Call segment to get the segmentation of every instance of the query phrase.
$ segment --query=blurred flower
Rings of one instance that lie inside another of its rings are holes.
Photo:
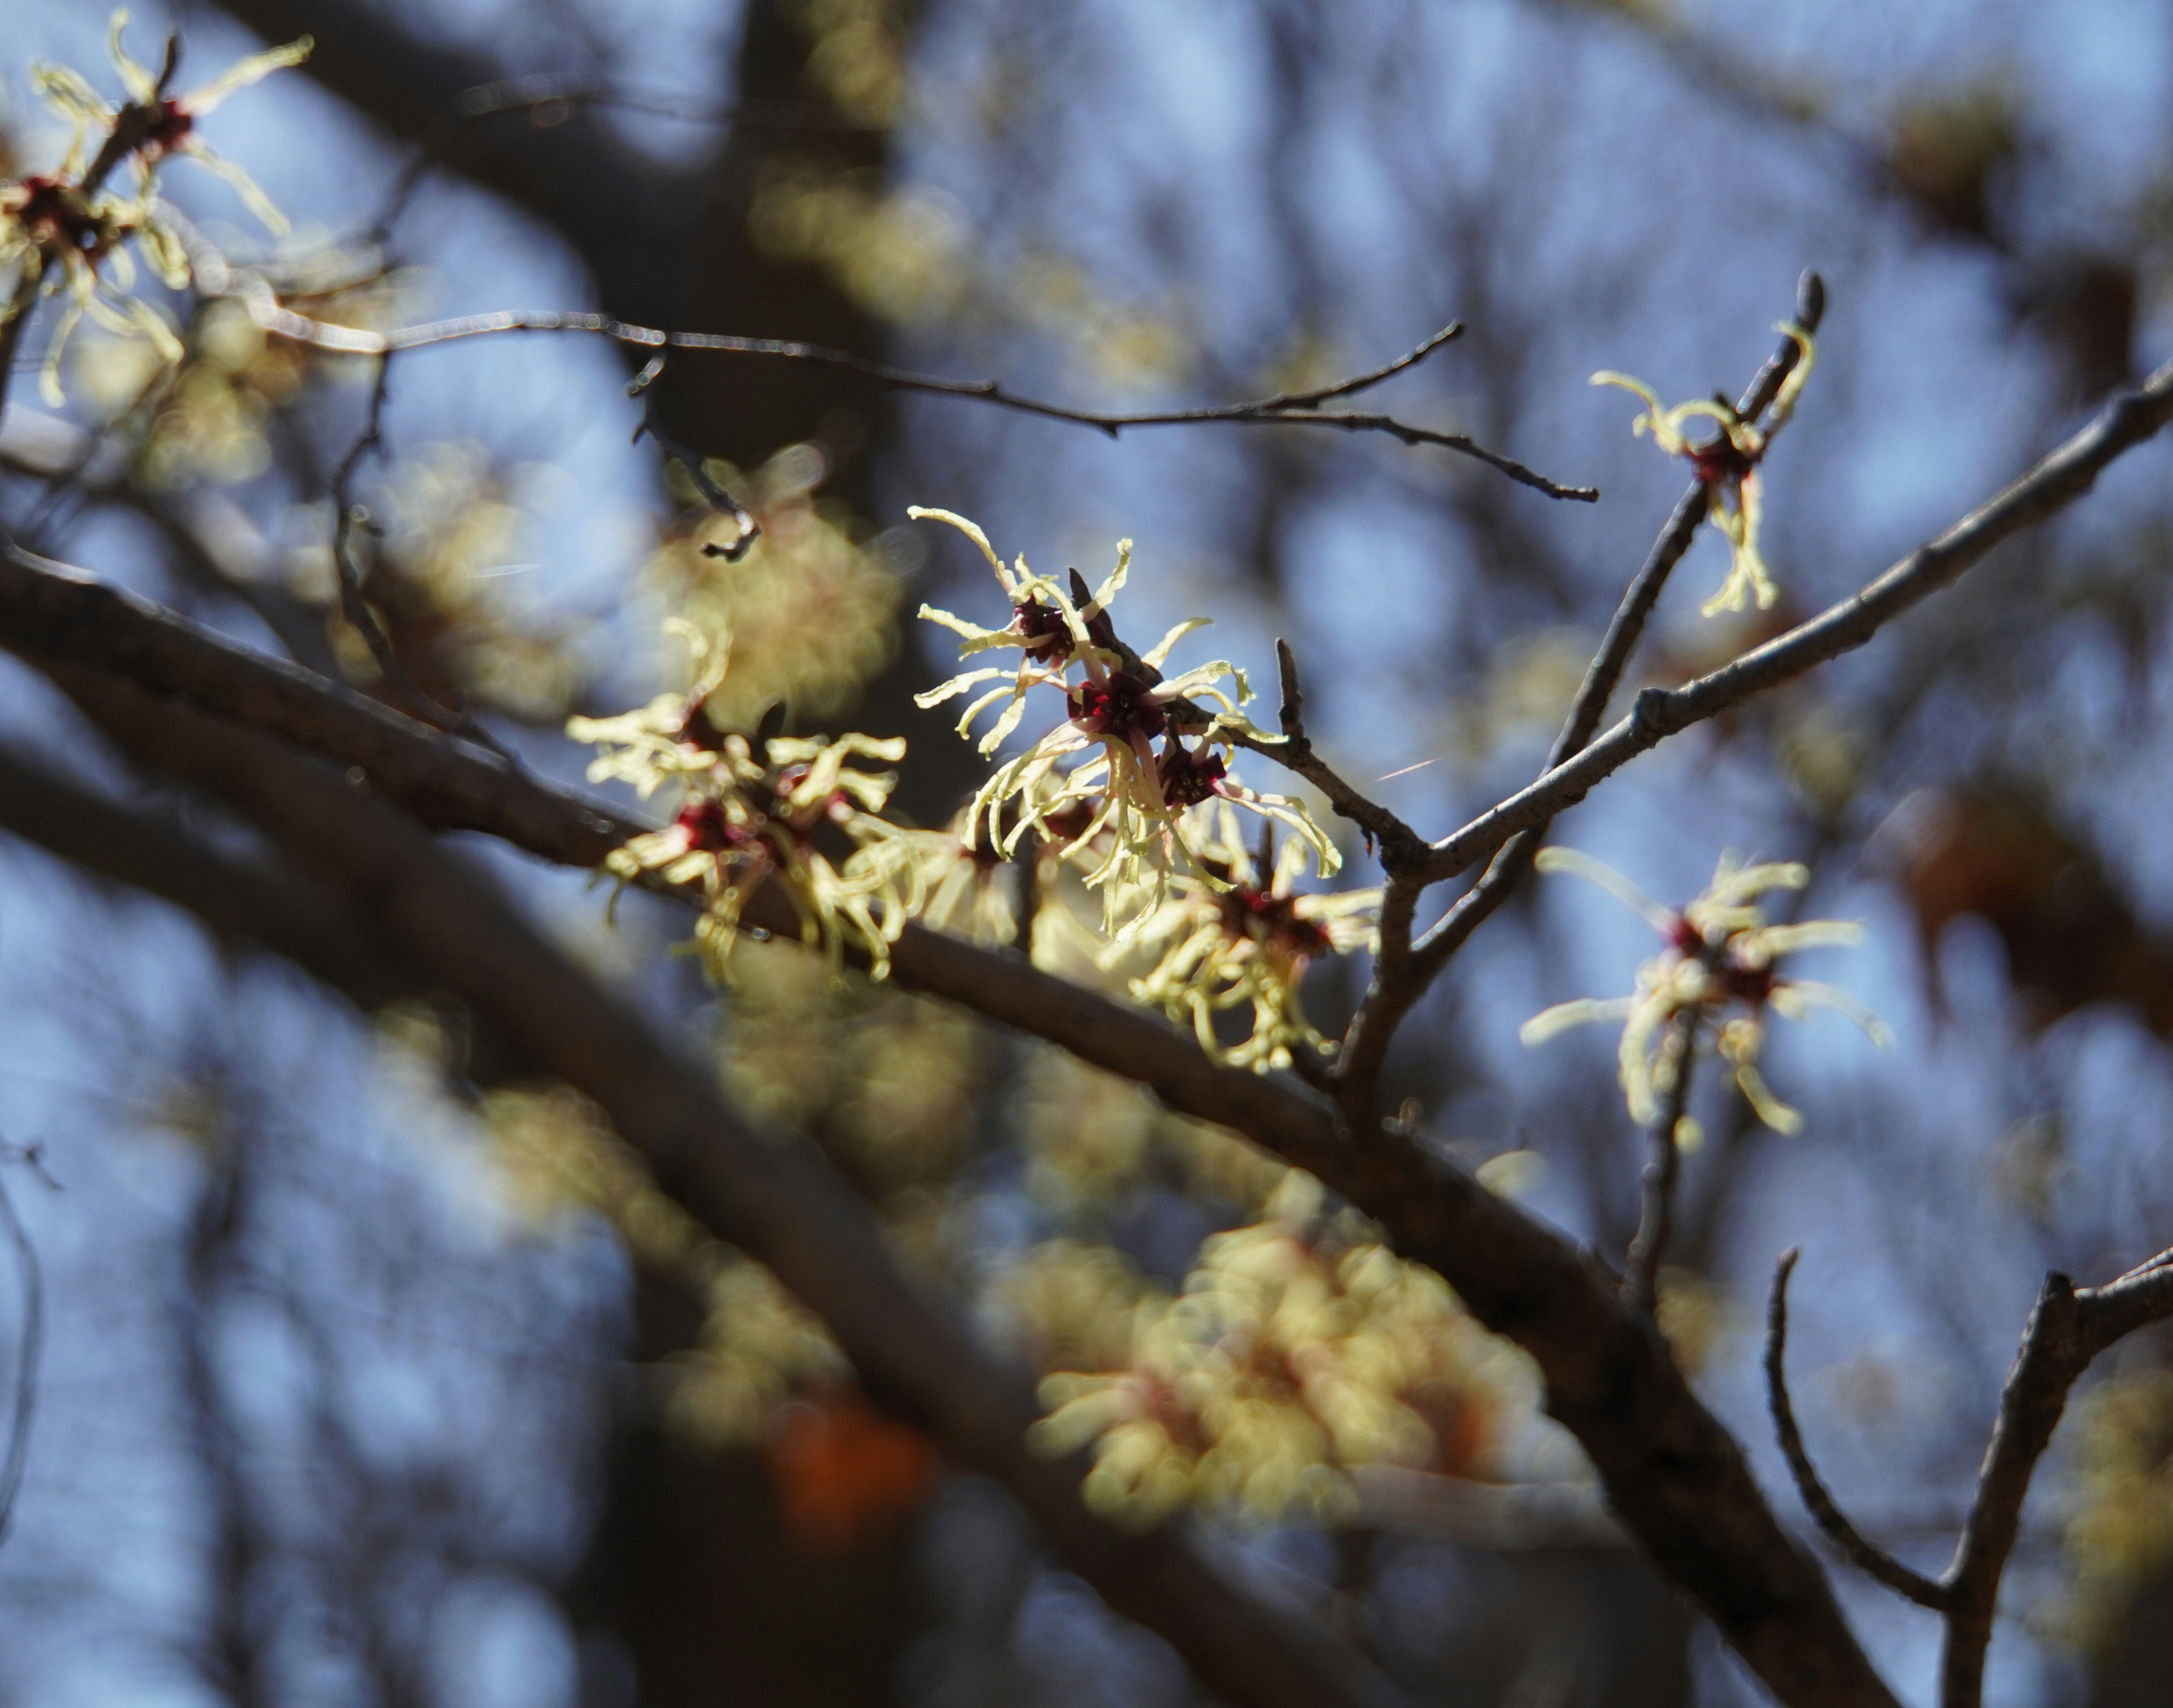
[[[879,875],[904,891],[907,911],[922,924],[991,946],[1007,946],[1017,936],[1016,903],[1009,883],[1010,865],[989,841],[985,822],[962,809],[946,829],[935,832],[901,829],[856,851],[848,864],[847,873]]]
[[[1653,902],[1613,869],[1573,850],[1548,848],[1537,857],[1538,870],[1583,876],[1640,913],[1663,938],[1663,948],[1638,967],[1633,994],[1612,999],[1583,999],[1551,1007],[1523,1024],[1519,1037],[1534,1046],[1575,1025],[1620,1021],[1620,1075],[1632,1119],[1645,1126],[1658,1119],[1661,1101],[1673,1089],[1682,1062],[1667,1045],[1666,1027],[1678,1015],[1690,1014],[1696,1026],[1717,1020],[1715,1048],[1761,1120],[1785,1134],[1800,1130],[1802,1116],[1773,1096],[1757,1069],[1766,1009],[1799,1021],[1814,1008],[1832,1008],[1856,1023],[1882,1048],[1892,1042],[1890,1030],[1852,998],[1826,983],[1780,978],[1773,964],[1782,956],[1806,948],[1851,945],[1861,940],[1862,927],[1842,920],[1768,925],[1755,900],[1772,890],[1801,890],[1809,882],[1807,869],[1797,863],[1740,864],[1734,854],[1723,854],[1708,890],[1677,913]]]
[[[1095,1461],[1084,1487],[1089,1503],[1120,1522],[1146,1525],[1184,1506],[1230,1512],[1264,1522],[1297,1514],[1334,1519],[1354,1511],[1351,1468],[1386,1463],[1470,1476],[1490,1471],[1499,1414],[1518,1384],[1515,1355],[1478,1327],[1433,1272],[1397,1258],[1348,1212],[1324,1217],[1318,1183],[1291,1171],[1261,1224],[1210,1238],[1180,1299],[1137,1292],[1129,1301],[1130,1344],[1123,1367],[1096,1373],[1059,1373],[1043,1382],[1043,1399],[1052,1409],[1029,1438],[1038,1451],[1058,1455],[1092,1445]],[[1104,1285],[1103,1296],[1121,1305],[1125,1291]]]
[[[2135,1590],[2173,1567],[2173,1371],[2160,1367],[2122,1371],[2082,1397],[2077,1407],[2075,1497],[2065,1525],[2066,1552],[2078,1576],[2062,1621],[2072,1637],[2085,1647],[2101,1647],[2121,1634]]]
[[[1792,322],[1776,326],[1796,343],[1799,357],[1777,390],[1764,427],[1742,418],[1723,398],[1691,400],[1668,408],[1648,385],[1633,377],[1610,369],[1593,374],[1591,384],[1617,386],[1636,394],[1647,407],[1633,421],[1633,432],[1641,437],[1648,431],[1664,453],[1687,460],[1707,490],[1709,518],[1731,541],[1730,573],[1717,592],[1701,608],[1704,616],[1744,609],[1753,597],[1761,610],[1772,606],[1778,594],[1757,548],[1763,494],[1759,467],[1772,434],[1788,418],[1814,364],[1815,344],[1810,332]],[[1683,434],[1686,422],[1702,416],[1718,423],[1721,431],[1712,441],[1693,445]]]
[[[635,836],[607,859],[606,869],[626,882],[654,872],[672,884],[699,884],[708,902],[696,939],[714,975],[724,974],[746,897],[773,875],[781,879],[801,916],[804,940],[822,947],[834,969],[848,941],[870,955],[875,978],[887,976],[889,948],[910,913],[903,872],[865,865],[841,872],[816,842],[818,831],[833,829],[858,847],[899,832],[879,817],[895,775],[862,771],[854,760],[898,761],[905,754],[904,741],[860,735],[771,738],[763,743],[759,758],[747,735],[718,733],[704,712],[704,702],[723,679],[729,659],[728,643],[708,640],[682,625],[695,649],[698,682],[689,695],[661,695],[647,708],[610,719],[570,719],[568,735],[605,749],[589,769],[591,781],[623,778],[646,796],[668,780],[680,789],[682,805],[671,826]]]
[[[1304,844],[1287,843],[1278,857],[1265,845],[1262,857],[1273,864],[1264,876],[1243,844],[1233,811],[1218,803],[1215,839],[1200,841],[1198,858],[1221,881],[1211,884],[1181,873],[1172,881],[1173,896],[1140,927],[1140,940],[1161,946],[1154,969],[1131,984],[1135,996],[1162,1007],[1173,1020],[1192,1024],[1202,1048],[1218,1060],[1262,1072],[1289,1066],[1293,1046],[1326,1053],[1334,1048],[1304,1016],[1298,994],[1307,969],[1321,956],[1374,946],[1382,891],[1374,888],[1338,893],[1294,892],[1294,882],[1308,861]],[[1214,1036],[1215,1016],[1249,1002],[1254,1014],[1250,1036],[1237,1047],[1225,1050]]]
[[[1136,660],[1126,657],[1107,612],[1128,574],[1131,542],[1119,541],[1116,568],[1089,599],[1079,603],[1051,577],[1033,574],[1022,557],[1008,569],[976,525],[951,512],[914,507],[909,515],[948,523],[971,538],[988,561],[1014,612],[1006,628],[990,630],[925,605],[919,614],[960,634],[962,657],[991,649],[1017,649],[1017,666],[971,669],[917,698],[930,707],[987,682],[1000,682],[970,703],[957,728],[965,735],[979,714],[1000,700],[1008,703],[979,746],[989,753],[1019,725],[1027,691],[1043,686],[1063,692],[1070,718],[997,768],[969,809],[975,822],[985,815],[990,843],[1009,855],[1028,830],[1053,824],[1070,807],[1089,807],[1084,822],[1063,846],[1067,854],[1107,832],[1109,852],[1086,881],[1103,892],[1105,932],[1127,937],[1164,897],[1170,869],[1183,863],[1212,886],[1222,882],[1200,865],[1177,828],[1184,810],[1215,796],[1284,824],[1305,841],[1324,876],[1340,866],[1340,855],[1299,801],[1248,790],[1228,772],[1229,730],[1251,728],[1237,709],[1251,695],[1242,671],[1221,660],[1166,679],[1159,672],[1174,644],[1206,619],[1182,622]],[[1221,706],[1189,749],[1170,712],[1173,703],[1199,698]],[[1020,802],[1008,833],[1001,827],[1004,806]]]
[[[702,504],[660,546],[648,565],[670,606],[704,629],[733,637],[736,665],[711,702],[711,714],[721,727],[752,728],[768,705],[785,704],[797,720],[820,721],[844,712],[892,655],[900,583],[882,539],[868,540],[864,523],[836,502],[818,494],[830,463],[821,445],[804,442],[786,446],[748,474],[712,459],[706,470],[753,515],[761,533],[736,563],[714,555],[712,548],[737,538],[738,524]],[[674,493],[693,504],[699,497],[675,464],[666,472]]]

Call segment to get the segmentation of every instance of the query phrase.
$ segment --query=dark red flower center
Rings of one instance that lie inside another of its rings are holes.
[[[1739,482],[1755,465],[1755,457],[1739,448],[1725,431],[1708,444],[1690,446],[1686,456],[1698,478],[1708,487]]]
[[[1296,912],[1297,897],[1276,895],[1253,886],[1239,884],[1218,897],[1226,931],[1234,939],[1250,938],[1297,958],[1308,959],[1325,952],[1332,946],[1327,932],[1317,923],[1302,918]]]
[[[1072,657],[1076,644],[1073,634],[1061,611],[1037,599],[1014,606],[1014,629],[1027,639],[1023,649],[1027,658],[1047,665],[1062,663]],[[1112,620],[1105,611],[1086,617],[1086,626],[1090,640],[1097,648],[1115,652],[1117,644]]]
[[[1148,698],[1151,685],[1124,671],[1113,671],[1099,682],[1090,679],[1071,688],[1069,698],[1073,721],[1083,729],[1130,745],[1139,737],[1151,739],[1163,734],[1168,723],[1165,709]]]
[[[177,146],[194,130],[195,118],[175,100],[161,100],[147,119],[140,149],[147,161],[154,162]]]
[[[1227,776],[1227,762],[1221,754],[1205,746],[1188,752],[1172,736],[1160,757],[1158,766],[1165,805],[1177,809],[1200,803],[1216,792],[1216,785]]]
[[[748,828],[733,822],[718,801],[698,799],[687,804],[678,815],[675,823],[687,833],[690,851],[715,853],[741,847],[753,838]]]
[[[51,251],[71,249],[94,258],[110,245],[112,234],[106,223],[93,212],[80,191],[73,185],[46,176],[31,176],[21,181],[28,197],[14,217],[19,224],[32,234],[40,247]]]

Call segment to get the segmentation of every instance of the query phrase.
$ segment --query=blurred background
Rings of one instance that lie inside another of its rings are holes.
[[[800,727],[910,734],[900,802],[940,822],[982,773],[910,696],[950,652],[908,619],[923,598],[984,620],[1000,610],[962,539],[903,522],[909,504],[973,516],[1036,567],[1097,577],[1136,540],[1125,633],[1212,615],[1216,649],[1273,681],[1272,638],[1297,644],[1314,736],[1345,773],[1437,835],[1529,779],[1615,602],[1685,482],[1633,438],[1621,368],[1666,398],[1746,384],[1814,266],[1831,291],[1815,376],[1767,469],[1766,553],[1784,590],[1753,617],[1700,618],[1726,548],[1708,533],[1679,572],[1633,670],[1673,682],[1841,596],[1991,493],[2125,378],[2173,354],[2173,8],[2148,0],[233,0],[138,11],[137,57],[182,30],[184,88],[267,41],[316,38],[300,69],[223,106],[204,129],[294,221],[275,244],[231,191],[177,163],[164,191],[219,244],[262,260],[290,299],[355,325],[498,309],[599,307],[651,326],[792,337],[1105,408],[1157,408],[1324,382],[1388,360],[1453,318],[1469,330],[1378,394],[1406,418],[1604,489],[1561,505],[1475,464],[1385,439],[1226,426],[1108,438],[794,365],[678,361],[658,407],[675,436],[725,463],[765,537],[739,564],[704,556],[726,527],[633,441],[623,354],[596,341],[495,338],[395,365],[380,447],[357,466],[365,586],[406,669],[569,781],[569,714],[608,714],[684,682],[659,619],[691,603],[739,637],[741,716],[781,699]],[[43,678],[0,661],[0,1182],[43,1285],[34,1428],[0,1578],[0,1704],[1176,1705],[1195,1698],[1157,1640],[1110,1618],[992,1484],[955,1472],[853,1387],[849,1370],[768,1275],[677,1218],[572,1095],[537,1080],[314,892],[247,826],[107,746]],[[2173,790],[2165,446],[2146,447],[2057,526],[2029,536],[1870,648],[1641,761],[1556,827],[1664,902],[1699,891],[1723,850],[1809,862],[1805,913],[1863,920],[1864,946],[1805,968],[1850,990],[1895,1027],[1878,1053],[1838,1023],[1783,1029],[1766,1069],[1805,1113],[1783,1140],[1716,1076],[1699,1102],[1663,1323],[1793,1517],[1764,1415],[1760,1307],[1775,1253],[1803,1250],[1791,1356],[1804,1430],[1862,1527],[1920,1566],[1943,1564],[1982,1450],[1998,1386],[2047,1267],[2100,1280],[2173,1240]],[[726,997],[671,951],[684,918],[476,843],[534,919],[695,1050],[739,1105],[816,1138],[876,1203],[898,1242],[972,1296],[989,1334],[1043,1369],[1121,1371],[1189,1285],[1208,1293],[1264,1240],[1354,1297],[1364,1232],[1309,1219],[1284,1172],[1141,1094],[957,1012],[866,987],[831,989],[796,951],[746,948]],[[1421,1371],[1392,1397],[1423,1429],[1396,1463],[1271,1479],[1207,1515],[1262,1591],[1319,1608],[1424,1703],[1610,1708],[1760,1699],[1615,1531],[1520,1360],[1437,1301],[1378,1332],[1413,1335]],[[186,364],[162,376],[143,346],[88,333],[36,388],[34,328],[0,432],[0,515],[17,536],[265,648],[376,685],[362,638],[337,614],[331,533],[342,462],[369,401],[354,364],[267,342],[235,304],[172,300]],[[1588,887],[1543,878],[1485,928],[1405,1031],[1394,1098],[1486,1178],[1618,1256],[1634,1226],[1642,1149],[1600,1032],[1525,1050],[1517,1028],[1550,1003],[1628,989],[1645,925]],[[2139,1338],[2083,1389],[2035,1493],[1993,1652],[1990,1701],[2141,1708],[2165,1690],[2173,1624],[2173,1343]],[[8,175],[49,164],[66,138],[29,89],[36,58],[74,65],[111,94],[101,8],[15,0],[3,51]],[[1875,1657],[1911,1701],[1930,1700],[1935,1623],[1858,1578],[1839,1587]],[[30,1278],[0,1275],[0,1371],[17,1380]],[[1317,1020],[1347,1014],[1362,967],[1325,967],[1308,991]]]

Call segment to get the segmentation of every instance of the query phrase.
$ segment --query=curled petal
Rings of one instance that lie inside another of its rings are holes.
[[[1736,1064],[1734,1080],[1761,1123],[1787,1137],[1800,1133],[1804,1121],[1799,1112],[1779,1100],[1766,1085],[1754,1063],[1746,1061]]]
[[[1878,1048],[1890,1048],[1895,1041],[1891,1029],[1874,1013],[1849,994],[1821,982],[1790,979],[1777,985],[1770,999],[1776,1011],[1792,1020],[1804,1020],[1813,1009],[1825,1009],[1840,1014],[1858,1026]]]
[[[1596,1023],[1615,1023],[1626,1020],[1639,1003],[1634,996],[1608,999],[1580,999],[1552,1006],[1525,1021],[1518,1031],[1519,1040],[1529,1047],[1534,1047],[1577,1026]]]
[[[1174,644],[1186,634],[1196,629],[1211,625],[1212,620],[1205,617],[1188,618],[1173,627],[1142,657],[1144,662],[1158,669],[1163,665]]]
[[[314,46],[313,38],[306,35],[286,45],[264,51],[240,60],[207,84],[188,92],[178,103],[191,115],[197,117],[213,110],[229,94],[259,81],[276,70],[299,65],[308,58]]]
[[[1574,875],[1594,884],[1640,914],[1653,928],[1664,935],[1673,931],[1678,916],[1647,897],[1622,874],[1593,858],[1573,849],[1550,846],[1541,849],[1535,858],[1535,868],[1542,873]]]

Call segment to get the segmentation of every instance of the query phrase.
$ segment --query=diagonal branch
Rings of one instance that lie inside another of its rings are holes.
[[[901,986],[949,999],[1153,1089],[1174,1112],[1226,1126],[1323,1181],[1383,1226],[1396,1250],[1442,1273],[1481,1323],[1529,1350],[1545,1379],[1549,1407],[1587,1449],[1619,1515],[1658,1567],[1711,1614],[1728,1640],[1787,1708],[1891,1708],[1893,1700],[1858,1646],[1817,1565],[1790,1538],[1763,1499],[1739,1447],[1694,1395],[1653,1325],[1624,1309],[1607,1275],[1561,1236],[1491,1193],[1410,1135],[1373,1129],[1357,1145],[1324,1106],[1276,1080],[1220,1066],[1159,1019],[962,940],[909,925],[892,952],[892,977]],[[0,558],[0,639],[39,662],[57,657],[122,671],[153,692],[272,730],[353,768],[350,774],[435,826],[486,831],[558,864],[591,867],[637,827],[532,778],[492,755],[290,665],[251,654],[124,593],[17,551]],[[790,901],[768,888],[750,900],[747,922],[785,933],[796,929]]]
[[[2121,394],[2090,423],[1983,505],[1898,563],[1850,598],[1720,669],[1674,690],[1646,687],[1636,698],[1631,714],[1588,747],[1432,846],[1423,875],[1429,882],[1452,876],[1492,854],[1519,832],[1536,828],[1582,800],[1601,781],[1665,739],[1863,644],[1890,622],[1952,583],[2009,538],[2055,515],[2089,490],[2102,471],[2128,450],[2154,437],[2173,417],[2173,362]]]
[[[1769,1296],[1767,1339],[1764,1360],[1769,1404],[1778,1441],[1801,1498],[1820,1529],[1853,1564],[1881,1583],[1918,1605],[1934,1611],[1944,1611],[1950,1603],[1947,1588],[1906,1566],[1863,1536],[1831,1497],[1808,1455],[1794,1415],[1784,1372],[1787,1333],[1787,1289],[1800,1252],[1793,1247],[1778,1258]]]
[[[1218,1695],[1263,1708],[1400,1708],[1402,1696],[1363,1659],[1309,1618],[1264,1604],[1220,1575],[1177,1524],[1130,1533],[1092,1514],[1081,1495],[1081,1463],[1038,1457],[1025,1440],[1038,1414],[1029,1377],[985,1353],[956,1300],[910,1274],[893,1256],[872,1215],[812,1145],[758,1135],[723,1105],[708,1074],[663,1043],[644,1021],[539,935],[483,873],[439,846],[414,823],[275,740],[160,699],[103,671],[62,664],[47,667],[65,690],[131,754],[206,789],[261,825],[285,851],[348,900],[389,946],[501,1030],[516,1048],[602,1107],[620,1136],[644,1154],[662,1187],[715,1234],[760,1261],[825,1322],[874,1395],[933,1434],[955,1457],[998,1479],[1043,1525],[1060,1554],[1117,1609],[1162,1635]]]
[[[1383,949],[1370,988],[1347,1029],[1337,1064],[1352,1107],[1371,1107],[1386,1052],[1403,1020],[1473,932],[1507,900],[1527,871],[1545,837],[1545,823],[1512,836],[1496,854],[1488,869],[1416,944],[1383,934]],[[1620,600],[1548,756],[1547,772],[1576,755],[1589,743],[1674,567],[1689,550],[1708,514],[1709,492],[1702,479],[1691,481]],[[1784,337],[1736,405],[1739,418],[1754,422],[1765,412],[1802,354],[1795,338]],[[1808,270],[1799,278],[1794,321],[1807,332],[1816,333],[1826,304],[1823,280]],[[1428,858],[1423,853],[1388,870],[1393,889],[1420,889],[1425,881],[1413,874]],[[1415,913],[1415,893],[1398,911]]]

